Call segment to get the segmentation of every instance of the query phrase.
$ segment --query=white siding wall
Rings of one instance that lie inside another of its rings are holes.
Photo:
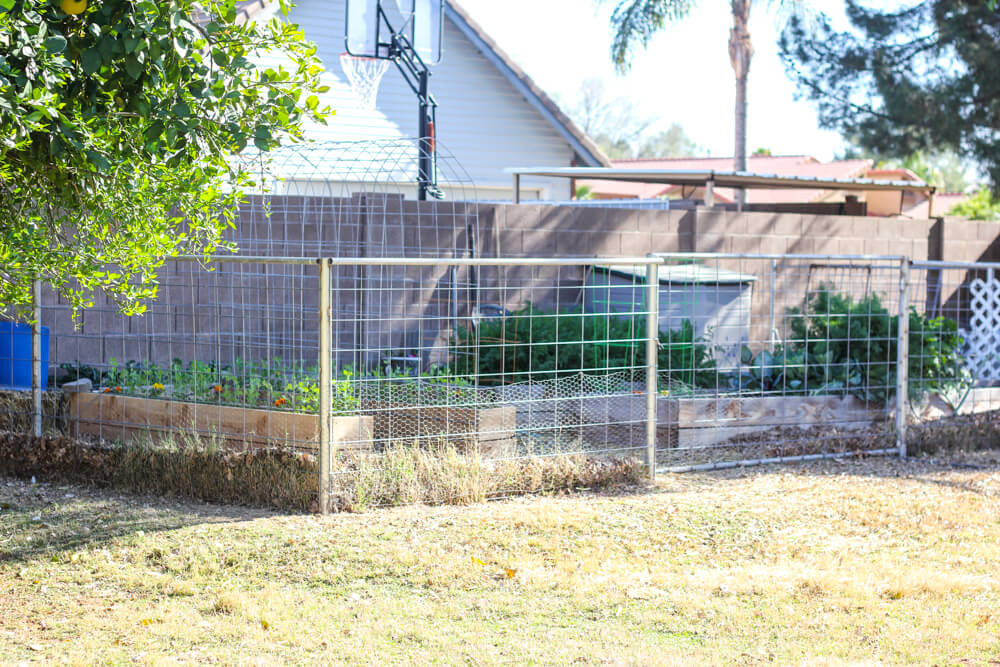
[[[477,187],[481,199],[510,199],[511,179],[502,169],[519,166],[569,166],[573,156],[572,148],[553,126],[538,112],[446,17],[442,62],[433,68],[431,91],[438,103],[437,136],[443,150],[452,154]],[[393,64],[379,87],[376,111],[360,110],[340,65],[340,55],[344,50],[345,0],[300,0],[291,14],[291,20],[303,27],[307,38],[315,42],[327,71],[325,82],[331,89],[322,100],[338,112],[326,125],[310,128],[309,136],[318,140],[342,141],[375,138],[416,137],[418,108],[416,98]],[[525,198],[566,199],[570,195],[569,181],[560,179],[532,181],[525,179],[522,184]],[[456,170],[443,165],[441,176],[444,181]]]

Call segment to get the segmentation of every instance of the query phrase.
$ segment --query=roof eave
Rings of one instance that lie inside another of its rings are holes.
[[[508,80],[525,98],[563,137],[580,157],[591,167],[611,167],[610,161],[592,139],[579,129],[573,122],[558,106],[485,32],[469,15],[464,9],[452,0],[445,2],[445,15]]]

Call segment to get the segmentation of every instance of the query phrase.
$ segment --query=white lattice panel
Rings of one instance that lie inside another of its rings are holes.
[[[968,330],[959,331],[965,340],[965,357],[969,367],[976,379],[991,380],[1000,380],[1000,280],[996,279],[991,268],[985,281],[978,278],[970,283],[970,305],[971,315]]]

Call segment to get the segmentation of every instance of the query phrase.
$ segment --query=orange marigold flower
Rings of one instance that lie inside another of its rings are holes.
[[[107,388],[104,388],[103,393],[109,393],[113,390],[109,387],[105,387]]]
[[[274,405],[275,407],[279,407],[287,403],[287,399],[283,397],[280,397],[274,401]]]
[[[121,393],[122,391],[122,387],[120,386],[116,386],[114,389],[116,393]]]
[[[224,390],[220,384],[215,384],[217,385],[214,385],[213,389],[216,393],[220,393]]]

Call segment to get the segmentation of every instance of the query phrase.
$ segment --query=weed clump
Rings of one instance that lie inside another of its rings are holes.
[[[645,469],[634,459],[597,459],[580,455],[502,459],[488,459],[473,451],[460,450],[453,445],[443,442],[436,445],[422,446],[407,444],[389,448],[381,455],[343,458],[332,476],[332,503],[339,510],[359,511],[376,506],[416,504],[468,504],[506,496],[580,489],[593,489],[638,484]]]
[[[275,508],[296,511],[317,511],[319,465],[314,454],[280,448],[250,448],[237,452],[190,437],[125,446],[55,437],[34,438],[22,434],[0,433],[0,474],[114,487],[142,494],[182,496],[208,502]],[[338,458],[331,479],[333,508],[345,511],[360,511],[371,507],[412,504],[458,504],[478,502],[502,496],[633,484],[641,478],[643,467],[632,459],[600,460],[579,456],[493,460],[475,452],[444,443],[436,446],[397,445],[379,454],[344,454]]]

